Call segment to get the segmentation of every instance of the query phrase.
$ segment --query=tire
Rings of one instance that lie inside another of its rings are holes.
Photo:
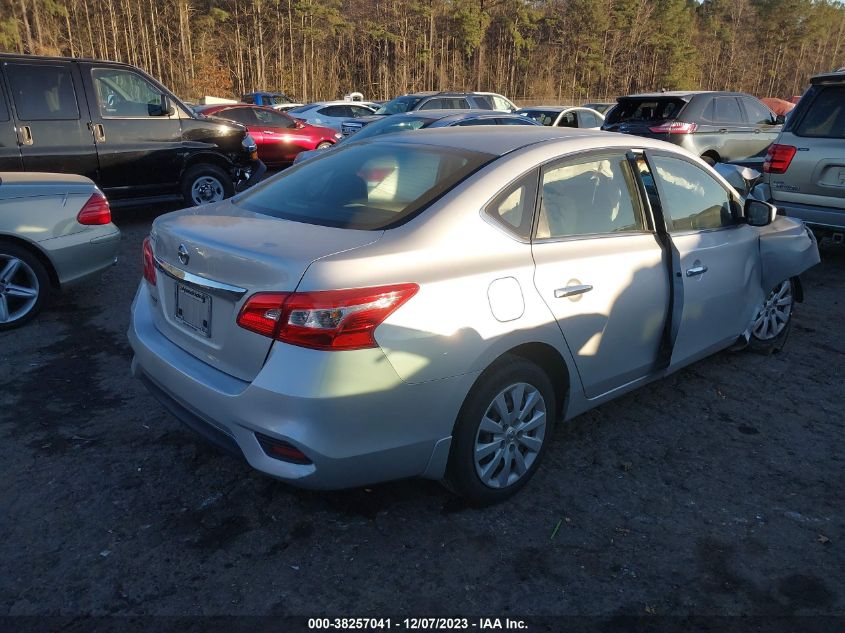
[[[315,149],[319,150],[323,150],[333,146],[333,143],[326,141],[325,141],[318,143]]]
[[[795,304],[796,290],[794,282],[790,279],[780,283],[772,289],[755,316],[748,348],[755,352],[767,355],[780,351],[784,346],[788,337],[791,327]]]
[[[188,207],[212,203],[231,197],[234,193],[234,185],[230,176],[221,168],[213,164],[203,163],[188,168],[182,177],[181,192],[185,203]]]
[[[487,505],[499,502],[514,494],[527,484],[538,468],[550,441],[556,409],[554,388],[548,376],[539,366],[521,357],[508,355],[485,372],[469,393],[458,416],[454,430],[444,485],[474,505]],[[527,429],[521,432],[519,418],[502,421],[509,414],[515,414],[514,405],[518,400],[528,419],[521,424]],[[476,452],[479,447],[483,456],[476,460]]]
[[[7,330],[21,326],[33,319],[43,308],[49,299],[51,288],[50,279],[46,269],[36,256],[24,248],[8,242],[0,241],[0,331]]]
[[[711,166],[713,166],[719,162],[719,157],[711,154],[704,154],[699,157],[706,163]]]

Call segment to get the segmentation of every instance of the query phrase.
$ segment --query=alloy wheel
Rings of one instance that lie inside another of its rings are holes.
[[[520,382],[507,387],[498,394],[488,406],[477,431],[474,450],[476,472],[482,483],[491,488],[505,488],[514,484],[527,473],[537,458],[543,445],[546,427],[546,403],[540,391],[528,383]]]
[[[752,333],[757,339],[765,341],[774,339],[779,336],[789,322],[794,303],[791,280],[785,280],[772,290],[755,317],[754,323],[752,327]]]
[[[30,313],[37,303],[40,289],[38,278],[32,268],[24,261],[11,255],[0,253],[0,323],[5,324],[15,322]]]

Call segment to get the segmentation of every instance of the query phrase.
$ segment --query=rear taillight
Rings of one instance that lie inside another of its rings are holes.
[[[95,191],[79,212],[77,216],[77,220],[80,224],[87,225],[103,225],[111,222],[111,214],[109,204],[105,196],[100,191]]]
[[[399,284],[387,286],[329,291],[286,293],[259,293],[249,298],[242,308],[237,319],[238,325],[256,333],[298,346],[322,350],[352,350],[378,347],[373,332],[390,314],[407,301],[419,290],[417,284]]]
[[[142,252],[143,276],[151,285],[156,286],[156,274],[154,257],[151,239],[148,235],[143,241]]]
[[[763,172],[775,174],[784,174],[789,167],[796,153],[796,147],[787,145],[773,144],[769,148],[763,167]]]
[[[697,123],[688,122],[679,122],[675,121],[665,123],[658,126],[649,127],[649,129],[652,133],[681,134],[689,134],[694,133],[697,129]]]

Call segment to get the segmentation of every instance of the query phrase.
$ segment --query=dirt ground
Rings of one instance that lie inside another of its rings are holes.
[[[217,614],[306,615],[428,614],[531,615],[845,615],[845,430],[844,247],[825,244],[822,264],[805,275],[806,302],[800,306],[787,348],[774,357],[723,353],[557,427],[550,453],[535,479],[512,501],[487,509],[469,509],[434,482],[415,480],[334,493],[303,492],[261,475],[205,443],[164,411],[129,374],[130,351],[126,338],[130,303],[140,277],[140,246],[153,214],[130,210],[116,215],[123,234],[120,263],[98,281],[69,291],[27,327],[0,336],[0,615]]]

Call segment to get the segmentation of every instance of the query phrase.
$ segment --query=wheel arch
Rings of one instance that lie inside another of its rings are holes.
[[[0,242],[5,242],[13,244],[26,250],[39,260],[47,272],[52,286],[54,290],[60,290],[61,284],[58,274],[52,261],[47,254],[34,243],[14,235],[4,233],[0,233]]]
[[[222,155],[212,152],[198,152],[187,157],[184,163],[180,180],[184,177],[185,173],[194,166],[205,164],[210,164],[223,169],[228,175],[232,166],[232,162]]]

